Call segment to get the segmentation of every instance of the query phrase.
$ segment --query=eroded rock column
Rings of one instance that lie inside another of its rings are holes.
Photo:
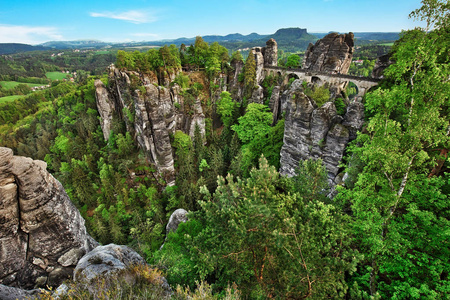
[[[56,285],[71,275],[73,269],[80,258],[98,244],[86,233],[85,222],[78,210],[72,203],[60,183],[51,174],[46,171],[46,163],[26,157],[14,156],[11,149],[0,147],[0,283],[25,288],[31,288],[35,286]]]

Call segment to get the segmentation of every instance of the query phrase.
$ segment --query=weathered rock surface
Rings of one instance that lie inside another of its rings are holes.
[[[263,104],[264,102],[264,90],[259,84],[253,91],[251,99],[249,99],[249,102],[252,103],[256,103]]]
[[[339,163],[341,162],[346,146],[350,140],[356,138],[356,132],[361,129],[364,119],[364,108],[362,103],[356,102],[350,103],[347,108],[347,112],[344,117],[337,115],[336,109],[334,103],[330,101],[318,108],[314,101],[304,94],[300,80],[297,80],[292,83],[291,88],[282,95],[280,103],[282,108],[286,113],[285,121],[284,142],[280,155],[280,173],[284,175],[294,176],[300,160],[315,159],[322,159],[328,172],[328,178],[331,185],[335,185],[335,180],[339,172]]]
[[[343,34],[331,33],[326,36],[315,43],[315,45],[311,44],[309,45],[304,57],[302,68],[314,71],[320,71],[330,73],[334,73],[347,74],[349,68],[351,63],[354,49],[354,37],[353,33]]]
[[[243,94],[243,83],[239,81],[239,76],[243,71],[244,63],[245,62],[241,61],[236,60],[238,61],[232,61],[230,65],[231,65],[231,72],[229,72],[228,80],[229,84],[228,89],[233,99],[238,100],[238,101],[242,100]]]
[[[99,246],[81,258],[74,271],[74,281],[83,281],[91,284],[97,280],[105,278],[106,279],[113,277],[117,277],[118,272],[130,266],[140,264],[146,264],[145,260],[133,250],[126,246],[121,246],[113,244],[103,246]]]
[[[253,54],[255,58],[256,68],[256,83],[259,84],[263,81],[264,77],[264,57],[262,51],[263,51],[261,47],[254,47],[256,48],[252,48],[249,54]]]
[[[390,54],[386,54],[377,58],[371,76],[375,78],[381,78],[385,77],[383,75],[384,70],[392,64],[395,62],[391,59],[391,55]]]
[[[269,107],[271,110],[273,114],[273,120],[272,124],[275,124],[278,119],[279,114],[280,110],[280,86],[274,86],[272,92],[269,102]]]
[[[115,109],[114,103],[108,97],[108,92],[105,86],[102,81],[98,79],[94,83],[96,90],[96,100],[98,111],[101,117],[100,122],[103,134],[105,140],[108,140],[110,134],[113,116],[113,112]]]
[[[96,81],[96,94],[98,110],[105,112],[100,114],[102,119],[101,123],[105,138],[110,135],[107,125],[112,115],[125,122],[127,129],[134,137],[138,144],[144,151],[155,165],[157,169],[168,185],[173,185],[175,178],[174,160],[169,135],[178,130],[182,131],[193,136],[197,125],[204,136],[205,131],[205,118],[199,98],[190,106],[190,113],[185,113],[186,108],[183,97],[180,93],[181,89],[176,85],[170,88],[158,85],[158,78],[153,74],[141,74],[129,71],[122,71],[111,65],[109,72],[110,86],[107,90],[101,82]],[[163,80],[169,81],[170,77]]]
[[[3,300],[19,300],[32,299],[40,295],[40,291],[39,289],[31,290],[25,290],[17,288],[7,286],[0,284],[0,299]]]
[[[268,66],[277,66],[278,60],[278,49],[277,42],[272,38],[266,42],[266,47],[264,47],[262,52],[264,57],[264,64]]]
[[[130,271],[130,267],[140,265],[146,265],[145,261],[137,252],[126,246],[121,246],[113,244],[104,246],[99,246],[84,256],[79,262],[74,271],[74,279],[75,281],[86,285],[91,294],[97,294],[101,288],[108,288],[114,285],[118,285],[122,284],[121,280],[130,285],[136,284],[136,274]],[[160,277],[159,284],[165,292],[166,297],[170,295],[171,291],[170,287],[164,277]]]
[[[167,235],[168,233],[176,231],[180,223],[182,223],[187,222],[188,218],[187,217],[188,212],[184,209],[180,208],[180,209],[175,210],[171,215],[169,219],[168,223],[166,226],[166,231]]]
[[[48,285],[57,285],[70,274],[81,256],[93,249],[98,244],[86,233],[85,222],[79,212],[70,200],[60,183],[51,174],[46,171],[46,162],[34,160],[29,158],[14,156],[11,149],[0,147],[0,284],[30,288],[34,287],[36,282]]]

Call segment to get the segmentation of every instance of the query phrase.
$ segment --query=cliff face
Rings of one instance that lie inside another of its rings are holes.
[[[357,130],[360,130],[363,124],[364,113],[363,104],[359,102],[351,102],[347,107],[347,111],[343,117],[337,114],[335,104],[331,101],[326,103],[319,108],[314,100],[305,95],[302,88],[300,80],[295,80],[291,86],[281,97],[281,109],[286,113],[285,120],[284,143],[280,155],[280,173],[284,175],[294,176],[300,160],[313,159],[322,159],[328,172],[328,179],[332,185],[338,184],[339,164],[344,154],[345,148],[349,141],[355,138]]]
[[[72,203],[59,182],[47,171],[45,162],[33,160],[29,158],[14,156],[11,149],[0,147],[0,284],[30,288],[35,286],[56,285],[71,275],[74,268],[80,258],[86,253],[93,249],[97,244],[87,233],[84,225],[85,221]]]
[[[314,71],[320,71],[330,73],[334,73],[347,74],[349,68],[351,63],[354,49],[354,37],[353,33],[343,34],[331,33],[319,40],[314,45],[310,43],[305,54],[302,68]]]
[[[173,185],[175,179],[174,160],[169,135],[178,130],[182,131],[193,136],[197,125],[204,136],[205,130],[205,119],[199,99],[195,99],[193,103],[189,103],[189,114],[185,113],[187,106],[184,98],[181,94],[180,88],[176,85],[172,87],[164,86],[159,86],[157,77],[152,74],[140,74],[136,72],[122,71],[112,66],[109,71],[109,85],[108,89],[100,80],[95,81],[97,105],[102,119],[101,124],[105,139],[109,138],[110,126],[114,117],[125,122],[128,131],[132,133],[138,144],[152,161],[168,185]]]

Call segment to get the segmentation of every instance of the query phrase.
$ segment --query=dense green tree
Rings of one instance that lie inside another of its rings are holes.
[[[212,196],[207,189],[202,188],[206,198],[201,203],[202,210],[193,216],[193,224],[182,228],[192,228],[189,232],[183,231],[184,239],[170,240],[165,246],[169,252],[178,247],[176,261],[190,262],[186,269],[191,275],[189,279],[192,284],[192,278],[209,278],[216,288],[224,289],[229,282],[236,282],[246,296],[251,298],[266,297],[319,299],[328,298],[339,299],[343,297],[347,288],[344,279],[345,272],[353,270],[355,263],[356,254],[349,247],[349,238],[347,240],[346,219],[332,206],[316,200],[306,201],[299,193],[294,193],[288,179],[280,177],[274,167],[268,165],[267,160],[261,157],[259,169],[252,169],[249,179],[244,180],[228,175],[227,178],[219,177],[217,190]],[[171,269],[177,270],[176,262],[166,260]]]
[[[357,243],[365,256],[365,264],[360,266],[359,275],[354,281],[368,296],[399,299],[447,299],[450,294],[448,274],[450,270],[450,260],[448,254],[449,242],[447,233],[438,233],[438,228],[446,228],[449,222],[448,197],[442,189],[444,178],[432,178],[436,175],[444,176],[437,170],[440,150],[449,148],[449,118],[448,113],[450,89],[450,74],[448,50],[450,49],[449,20],[450,5],[448,1],[424,0],[422,8],[415,11],[413,15],[426,21],[428,26],[405,32],[394,48],[393,58],[397,62],[384,72],[389,84],[384,85],[366,96],[366,108],[370,117],[366,132],[358,135],[357,144],[351,149],[365,166],[352,190],[343,190],[339,198],[350,203],[354,220],[353,226]]]
[[[232,125],[235,110],[238,108],[238,103],[231,98],[231,94],[229,92],[225,91],[221,93],[220,97],[217,102],[217,112],[221,117],[221,119],[224,125],[228,127]]]
[[[300,66],[301,59],[299,55],[297,54],[292,54],[288,56],[287,59],[285,66],[285,67],[289,67],[296,68]]]

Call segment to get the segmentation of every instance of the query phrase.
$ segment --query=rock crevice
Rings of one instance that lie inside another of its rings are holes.
[[[55,271],[59,269],[73,269],[81,256],[90,251],[97,244],[87,233],[84,224],[84,220],[65,192],[62,186],[51,174],[46,171],[46,164],[41,161],[35,161],[29,158],[14,156],[11,149],[0,147],[0,284],[29,288],[33,288],[39,277],[42,284],[55,285],[64,279],[59,276],[55,276]],[[72,259],[70,264],[63,266],[57,260],[73,249],[79,249],[80,253],[79,257]]]

